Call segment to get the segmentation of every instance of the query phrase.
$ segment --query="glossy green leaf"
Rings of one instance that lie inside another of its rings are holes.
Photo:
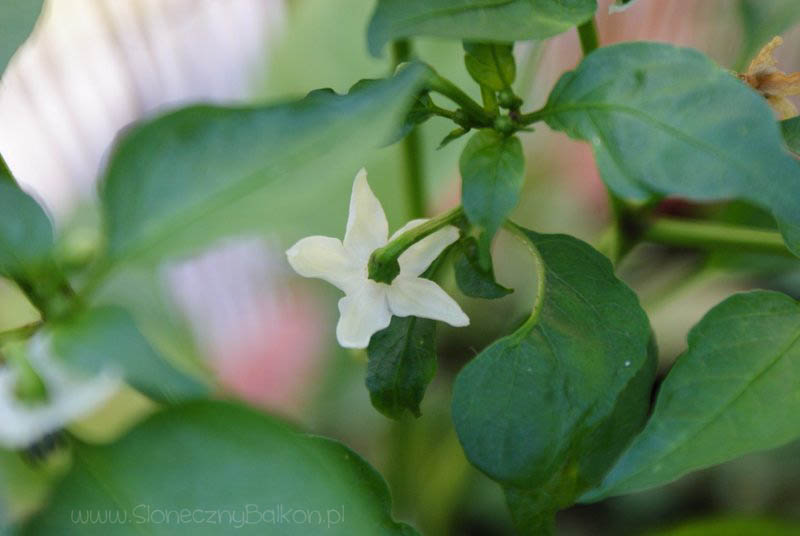
[[[653,414],[645,428],[621,457],[599,487],[586,496],[588,501],[662,485],[674,480],[690,471],[721,463],[751,452],[776,447],[800,437],[800,344],[800,307],[794,299],[776,292],[756,291],[732,296],[711,310],[690,332],[687,352],[678,359],[660,389]]]
[[[486,348],[459,373],[454,386],[452,411],[456,430],[469,461],[505,487],[516,523],[530,533],[546,533],[556,510],[570,505],[582,491],[598,482],[640,428],[646,416],[656,361],[648,320],[634,293],[616,277],[608,259],[581,241],[565,235],[544,235],[519,229],[521,238],[537,259],[539,273],[537,277],[538,292],[531,317],[517,331]]]
[[[525,162],[521,143],[516,136],[507,137],[495,131],[486,129],[478,131],[468,142],[461,155],[459,164],[462,179],[462,202],[466,216],[472,225],[477,227],[482,236],[483,248],[481,264],[484,269],[488,268],[488,243],[505,220],[513,208],[517,205],[524,182],[525,172]]]
[[[6,0],[0,3],[0,74],[4,71],[9,61],[18,48],[25,40],[33,29],[42,9],[43,0]]]
[[[689,522],[681,525],[663,530],[648,532],[645,536],[795,536],[800,533],[800,525],[773,520],[761,519],[733,518],[722,518]]]
[[[400,38],[416,36],[444,37],[464,40],[498,42],[504,43],[520,40],[543,39],[565,31],[591,18],[596,10],[596,0],[379,0],[368,29],[368,43],[371,54],[377,56],[388,42]]]
[[[45,275],[52,267],[52,250],[54,246],[54,237],[51,223],[47,215],[37,202],[21,190],[5,171],[5,169],[0,169],[0,176],[4,176],[6,180],[0,180],[0,275],[16,279],[34,280],[40,275]]]
[[[90,374],[95,374],[106,369],[120,372],[128,383],[145,394],[159,401],[175,402],[180,400],[203,397],[209,395],[209,387],[173,367],[149,343],[138,330],[131,315],[122,309],[114,307],[102,307],[79,314],[55,326],[52,331],[52,348],[55,355],[70,365]]]
[[[800,117],[796,117],[781,121],[781,128],[785,142],[789,149],[798,155],[800,155]]]
[[[743,71],[751,60],[755,57],[759,50],[771,40],[774,36],[782,34],[800,21],[800,4],[794,0],[770,0],[766,2],[762,0],[738,0],[738,6],[742,24],[742,44],[736,67],[738,71]]]
[[[513,44],[500,44],[464,42],[465,56],[465,65],[472,78],[478,83],[495,91],[500,91],[510,87],[514,82],[516,75],[516,65],[513,53]]]
[[[262,207],[279,194],[283,185],[305,181],[310,185],[341,173],[350,173],[362,165],[368,151],[385,142],[397,127],[420,86],[424,69],[412,65],[390,80],[373,84],[344,97],[329,92],[316,92],[297,102],[254,108],[227,108],[199,106],[178,111],[133,128],[113,152],[101,192],[108,238],[108,262],[139,257],[173,255],[204,246],[223,235],[238,232],[259,225],[264,216]]]
[[[421,414],[420,405],[428,385],[434,376],[437,366],[437,358],[435,344],[436,323],[432,320],[408,316],[410,317],[393,317],[389,326],[373,335],[370,341],[367,351],[369,358],[366,382],[373,406],[389,418],[399,419],[408,411],[418,418]]]
[[[504,287],[496,282],[492,265],[487,271],[481,267],[479,259],[479,246],[477,240],[472,237],[468,237],[459,244],[456,255],[454,266],[456,281],[459,288],[465,295],[476,298],[491,299],[497,299],[510,294],[514,290]]]
[[[39,536],[61,536],[79,528],[80,534],[109,536],[132,535],[196,536],[228,534],[281,535],[387,535],[410,536],[417,533],[409,527],[392,522],[389,492],[381,476],[362,459],[339,442],[295,432],[273,418],[239,406],[217,402],[199,402],[158,413],[115,444],[103,446],[76,445],[75,467],[56,490],[50,506],[30,523],[22,533]],[[117,523],[80,523],[75,516],[108,512],[123,520]]]
[[[761,96],[697,51],[657,43],[626,43],[597,50],[587,57],[576,70],[563,75],[550,96],[543,115],[550,127],[591,143],[603,178],[612,190],[625,199],[643,201],[656,194],[676,195],[697,201],[707,201],[740,198],[770,210],[779,222],[788,245],[796,254],[800,253],[800,165],[787,153],[772,111]]]

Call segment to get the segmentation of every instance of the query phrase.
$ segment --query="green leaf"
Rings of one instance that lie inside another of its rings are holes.
[[[634,293],[615,277],[609,260],[583,242],[565,235],[543,235],[519,228],[519,235],[537,259],[537,296],[531,317],[514,333],[495,342],[464,367],[455,381],[452,409],[455,428],[469,461],[505,488],[516,524],[532,533],[546,532],[556,510],[571,505],[581,492],[599,481],[644,422],[657,361],[651,338],[649,322]]]
[[[469,42],[464,42],[465,58],[465,65],[472,78],[479,84],[495,91],[500,91],[510,87],[514,82],[516,75],[516,65],[514,57],[512,44],[496,44]]]
[[[591,18],[597,8],[596,0],[379,0],[368,29],[368,43],[370,52],[377,57],[388,42],[401,38],[417,36],[443,37],[464,40],[499,42],[504,43],[520,40],[543,39],[563,32]]]
[[[38,536],[59,536],[79,530],[80,534],[109,536],[134,535],[195,536],[229,534],[278,535],[414,535],[414,529],[392,522],[389,491],[381,476],[354,452],[337,442],[295,432],[276,420],[240,406],[217,402],[199,402],[158,413],[115,444],[107,446],[76,445],[74,467],[56,490],[49,506],[26,526],[23,533]],[[78,515],[88,516],[90,511],[96,515],[110,512],[123,521],[115,523],[83,523],[76,529]]]
[[[800,4],[794,0],[771,0],[767,2],[760,0],[739,0],[738,5],[743,31],[742,44],[737,63],[737,71],[743,71],[747,65],[756,55],[760,49],[770,41],[773,36],[780,35],[800,21]]]
[[[690,522],[676,527],[647,533],[647,536],[795,536],[800,533],[800,525],[787,523],[775,520],[738,518],[723,518]]]
[[[128,383],[145,394],[159,401],[171,402],[208,396],[209,387],[176,369],[158,354],[138,330],[131,315],[122,309],[108,306],[90,310],[79,314],[55,326],[52,332],[52,347],[55,355],[69,365],[89,374],[95,374],[106,368],[120,371]]]
[[[800,437],[800,370],[800,306],[792,298],[776,292],[756,291],[732,296],[712,309],[689,333],[687,352],[678,359],[660,389],[653,414],[645,428],[621,457],[599,487],[586,496],[586,500],[594,500],[666,484],[691,471],[721,463],[751,452],[777,447]]]
[[[2,166],[0,174],[6,180],[0,180],[0,275],[19,280],[32,281],[38,279],[39,275],[45,276],[52,270],[52,250],[54,246],[54,235],[50,220],[45,212],[35,200],[21,190]]]
[[[455,129],[446,135],[442,140],[437,148],[441,149],[457,139],[463,136],[469,132],[469,130],[461,127]]]
[[[587,57],[575,71],[565,74],[555,87],[542,114],[551,127],[592,143],[603,179],[619,197],[642,202],[657,194],[675,195],[698,201],[743,199],[770,210],[779,222],[787,244],[797,255],[800,251],[800,166],[786,151],[772,111],[761,96],[697,51],[653,43],[626,43],[597,50]]]
[[[460,290],[466,295],[474,298],[495,299],[503,297],[513,292],[513,290],[505,287],[496,282],[493,269],[490,265],[488,270],[484,270],[480,265],[477,239],[468,237],[459,244],[454,265],[456,281]]]
[[[420,404],[437,368],[437,358],[435,344],[436,323],[432,320],[414,317],[395,317],[387,328],[376,333],[372,336],[367,350],[369,358],[366,383],[373,406],[386,416],[398,420],[408,411],[417,417],[421,416]]]
[[[5,70],[8,63],[17,49],[25,40],[32,30],[38,18],[42,8],[43,0],[6,0],[0,3],[0,74]]]
[[[419,88],[425,70],[413,64],[390,80],[373,84],[344,97],[329,92],[316,92],[297,102],[254,108],[229,108],[198,106],[178,111],[133,128],[114,150],[101,192],[108,238],[108,264],[139,257],[162,258],[206,246],[221,236],[263,225],[263,207],[289,183],[323,181],[339,173],[350,173],[362,165],[368,151],[375,148],[395,130]]]
[[[467,219],[481,231],[484,250],[488,253],[488,243],[505,220],[513,208],[517,205],[524,182],[525,170],[525,162],[521,143],[517,137],[507,137],[493,130],[480,130],[469,140],[460,157],[459,165],[462,178],[462,202]],[[485,257],[481,263],[484,268],[488,267]]]
[[[800,156],[800,117],[796,117],[784,120],[780,123],[784,140],[789,149]]]

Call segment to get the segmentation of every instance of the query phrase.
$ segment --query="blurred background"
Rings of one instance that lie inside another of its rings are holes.
[[[219,380],[221,396],[236,397],[286,418],[306,430],[340,439],[367,458],[387,478],[394,494],[396,515],[431,535],[512,535],[501,489],[467,464],[450,423],[449,405],[452,380],[460,368],[492,340],[509,332],[530,306],[533,294],[530,259],[502,234],[494,250],[498,280],[517,291],[505,298],[487,303],[460,296],[449,273],[442,285],[461,302],[473,323],[467,330],[439,329],[440,367],[423,403],[421,419],[391,422],[372,409],[364,382],[366,355],[340,349],[334,341],[337,292],[322,282],[298,279],[290,273],[283,252],[293,241],[308,234],[343,235],[351,176],[318,178],[335,186],[326,190],[325,210],[296,210],[294,218],[277,227],[269,224],[192,256],[157,266],[131,266],[103,291],[103,299],[124,304],[134,311],[142,329],[169,357],[184,366],[208,370]],[[79,257],[95,245],[99,228],[94,191],[114,137],[132,122],[190,102],[271,102],[301,97],[315,88],[330,87],[342,93],[358,80],[390,74],[391,58],[374,59],[366,53],[365,32],[374,0],[50,0],[33,36],[15,57],[0,84],[0,150],[23,187],[46,206],[58,228],[63,255]],[[566,536],[635,535],[691,519],[728,515],[800,521],[800,445],[791,445],[690,475],[665,488],[568,510],[559,515],[559,533]],[[774,288],[800,298],[800,270],[795,262],[763,255],[697,253],[645,245],[637,248],[619,268],[620,275],[637,291],[651,318],[659,344],[662,375],[684,348],[687,330],[710,308],[737,289]],[[783,34],[786,42],[777,55],[780,67],[789,73],[800,69],[800,6],[796,0],[642,0],[623,13],[607,16],[608,0],[601,0],[598,21],[602,45],[627,40],[657,40],[700,49],[724,67],[739,72],[772,36]],[[608,223],[607,198],[588,146],[542,128],[523,138],[527,159],[527,186],[513,219],[541,232],[568,232],[596,245]],[[529,111],[541,105],[558,77],[581,59],[577,35],[573,30],[544,43],[518,43],[517,91]],[[435,150],[452,125],[434,118],[422,127],[429,213],[434,214],[457,204],[460,188],[457,163],[465,138]],[[16,454],[0,451],[0,519],[20,519],[44,499],[51,474]],[[404,170],[398,145],[375,151],[366,163],[371,185],[383,203],[393,230],[408,219],[402,179]],[[88,441],[112,441],[155,407],[129,390],[70,431]],[[463,65],[461,43],[423,39],[414,40],[416,54],[478,98]],[[676,216],[745,220],[755,226],[773,227],[771,217],[740,203],[698,206],[675,200],[659,208]],[[29,322],[37,314],[12,284],[0,280],[0,331]],[[315,195],[304,191],[275,196],[275,211],[289,199]]]

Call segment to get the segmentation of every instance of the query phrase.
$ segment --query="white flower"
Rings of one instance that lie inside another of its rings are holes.
[[[45,386],[47,398],[40,403],[30,403],[17,399],[16,392],[18,373],[13,365],[0,366],[0,444],[8,448],[19,449],[27,447],[49,434],[62,428],[72,421],[87,415],[97,409],[117,391],[121,384],[120,376],[109,373],[104,373],[88,379],[77,375],[68,370],[51,356],[49,341],[38,335],[30,343],[28,356],[30,364]]]
[[[432,281],[419,277],[446,247],[458,239],[459,233],[457,228],[450,226],[440,229],[411,246],[398,257],[400,273],[389,285],[368,279],[368,263],[372,253],[406,231],[424,223],[424,219],[413,220],[400,229],[389,240],[387,219],[381,205],[367,184],[366,171],[362,168],[355,178],[350,202],[349,215],[343,242],[335,238],[315,236],[302,239],[287,251],[288,260],[294,270],[302,276],[320,278],[339,288],[347,295],[339,301],[340,318],[336,329],[337,339],[343,347],[364,348],[368,345],[371,335],[389,325],[391,316],[414,316],[439,320],[458,327],[468,325],[470,321],[454,300]]]

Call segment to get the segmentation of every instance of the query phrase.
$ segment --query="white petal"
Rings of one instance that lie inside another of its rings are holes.
[[[367,348],[372,334],[385,328],[390,324],[391,316],[386,297],[388,286],[368,280],[356,292],[345,297],[339,301],[340,318],[336,328],[337,339],[341,346],[349,348]]]
[[[356,176],[353,186],[349,209],[349,213],[344,241],[344,246],[359,263],[366,265],[371,254],[374,250],[385,245],[388,237],[388,224],[383,208],[368,185],[366,170],[362,168]]]
[[[49,343],[41,337],[31,341],[30,363],[42,380],[47,390],[48,401],[35,405],[30,405],[17,399],[15,393],[17,375],[16,370],[8,366],[0,368],[0,444],[13,449],[25,448],[47,435],[64,427],[72,421],[89,414],[98,408],[117,391],[121,384],[119,374],[104,373],[88,379],[76,376],[49,355]]]
[[[399,316],[414,316],[443,321],[453,326],[460,327],[469,325],[469,319],[456,302],[440,287],[432,281],[415,277],[407,277],[400,275],[392,283],[387,294],[389,306],[393,314]]]
[[[357,288],[361,281],[366,278],[366,264],[362,267],[356,265],[355,262],[338,239],[320,236],[312,236],[300,240],[286,252],[288,262],[296,272],[302,276],[322,279],[332,284],[347,293]]]
[[[437,231],[417,242],[411,246],[399,256],[398,261],[400,265],[401,275],[412,277],[416,277],[422,274],[444,250],[451,244],[458,240],[459,236],[459,229],[453,226],[447,226]],[[428,220],[414,220],[404,227],[413,228],[408,226],[415,221],[423,222]]]

